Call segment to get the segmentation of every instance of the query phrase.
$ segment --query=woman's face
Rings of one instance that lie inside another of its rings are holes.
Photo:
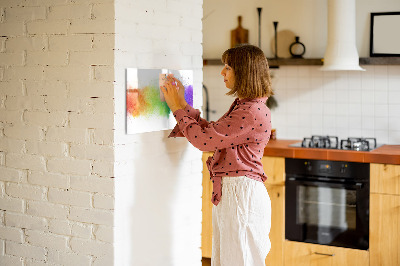
[[[227,88],[232,89],[234,88],[235,81],[235,77],[233,69],[228,65],[226,63],[223,69],[222,68],[221,75],[223,76],[225,85]]]

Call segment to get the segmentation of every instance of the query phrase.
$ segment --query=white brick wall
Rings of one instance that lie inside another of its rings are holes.
[[[114,0],[1,0],[0,6],[0,126],[0,264],[11,265],[133,265],[201,265],[200,243],[201,205],[201,153],[192,147],[183,139],[167,139],[167,131],[129,136],[125,134],[125,71],[126,67],[194,69],[195,107],[201,107],[202,59],[202,0],[172,0],[142,1]],[[118,180],[115,194],[113,180]]]
[[[0,113],[0,265],[112,265],[113,253],[114,180],[113,176],[114,148],[113,128],[114,100],[113,82],[114,78],[114,0],[85,0],[81,1],[61,0],[1,0],[0,5]]]

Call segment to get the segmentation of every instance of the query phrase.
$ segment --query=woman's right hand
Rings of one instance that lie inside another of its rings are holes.
[[[167,76],[167,80],[168,79],[173,82],[175,82],[178,88],[179,88],[178,91],[179,100],[180,104],[183,108],[186,107],[187,103],[185,99],[185,88],[181,82],[176,78],[173,76]]]

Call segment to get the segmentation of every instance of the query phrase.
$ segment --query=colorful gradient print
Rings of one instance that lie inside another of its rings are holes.
[[[129,85],[127,92],[127,113],[133,117],[144,116],[152,116],[154,115],[159,116],[168,117],[171,110],[165,102],[161,100],[160,95],[160,89],[155,86],[147,86],[143,88],[134,88]],[[189,85],[185,87],[185,100],[189,105],[193,106],[193,85]]]

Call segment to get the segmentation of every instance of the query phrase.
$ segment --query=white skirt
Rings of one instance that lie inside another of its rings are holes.
[[[263,183],[244,176],[238,177],[222,177],[222,195],[221,200],[217,206],[213,205],[212,218],[213,227],[212,248],[212,266],[260,266],[265,265],[265,259],[271,247],[269,235],[271,224],[271,202],[267,191]]]

